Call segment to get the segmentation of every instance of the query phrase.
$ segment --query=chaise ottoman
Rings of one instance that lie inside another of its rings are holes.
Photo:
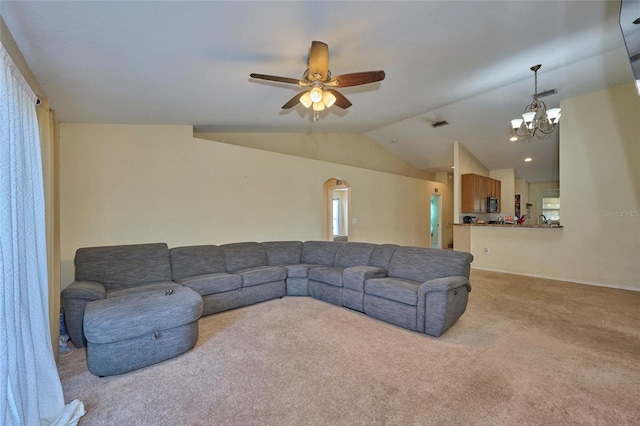
[[[202,314],[203,304],[201,296],[191,289],[177,284],[172,289],[153,290],[127,296],[115,297],[89,302],[86,306],[83,325],[87,343],[87,363],[89,371],[98,376],[106,376],[124,373],[166,360],[186,352],[195,345],[198,335],[198,320]]]

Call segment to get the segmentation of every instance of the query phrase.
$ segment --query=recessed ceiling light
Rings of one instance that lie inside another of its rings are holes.
[[[395,144],[396,143],[399,141],[396,139],[391,139],[391,143]]]
[[[532,160],[532,158],[528,157],[523,160],[526,162],[531,162]]]

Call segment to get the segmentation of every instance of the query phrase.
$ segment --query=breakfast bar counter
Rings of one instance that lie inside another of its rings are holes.
[[[556,252],[558,247],[563,245],[558,243],[566,236],[562,226],[556,225],[546,225],[542,226],[532,225],[486,224],[453,224],[454,250],[472,253],[474,257],[472,268],[530,275],[541,275],[540,266],[548,263],[549,256]]]

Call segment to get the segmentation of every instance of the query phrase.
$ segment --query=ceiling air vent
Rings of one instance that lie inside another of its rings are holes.
[[[432,127],[436,128],[438,127],[445,126],[449,124],[446,120],[441,120],[443,121],[437,121],[439,122],[432,123]]]
[[[535,95],[534,94],[534,98],[540,98],[548,96],[555,94],[557,94],[557,89],[553,88],[555,89],[551,89],[541,92],[540,92]]]

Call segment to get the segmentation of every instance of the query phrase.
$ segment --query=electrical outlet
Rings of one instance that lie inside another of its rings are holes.
[[[490,251],[489,247],[485,247],[484,249],[484,253],[487,254],[491,253],[490,252]]]

